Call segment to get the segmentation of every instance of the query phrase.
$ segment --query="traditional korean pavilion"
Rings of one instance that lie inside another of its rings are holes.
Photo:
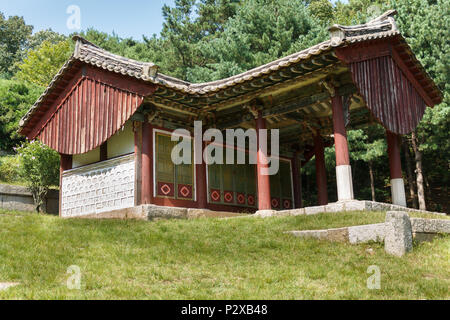
[[[78,36],[74,37],[76,44],[74,52],[35,104],[21,120],[19,132],[30,140],[38,139],[61,154],[60,215],[64,217],[80,216],[147,204],[151,205],[245,212],[298,208],[302,206],[300,166],[315,156],[319,204],[328,204],[324,148],[334,144],[336,152],[336,176],[339,201],[352,200],[354,196],[346,130],[379,122],[386,130],[390,167],[392,199],[394,204],[406,206],[400,158],[399,136],[412,132],[423,117],[425,109],[441,102],[441,93],[416,58],[397,28],[394,19],[395,11],[389,11],[364,25],[348,26],[333,25],[330,29],[330,39],[307,49],[223,80],[194,84],[159,73],[158,66],[125,58],[106,51]],[[175,165],[171,160],[172,143],[170,133],[179,127],[192,132],[194,121],[202,121],[204,128],[280,129],[280,169],[275,176],[262,175],[259,170],[265,164],[187,164]]]

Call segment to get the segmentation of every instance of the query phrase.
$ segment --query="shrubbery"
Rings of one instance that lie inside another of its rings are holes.
[[[0,181],[2,182],[9,183],[13,183],[20,182],[21,180],[20,172],[19,168],[20,168],[19,158],[16,156],[5,156],[0,158]]]
[[[17,150],[20,161],[20,173],[33,196],[37,211],[40,212],[40,211],[46,200],[48,192],[51,186],[57,186],[59,183],[59,163],[60,159],[58,153],[38,141],[26,142],[19,148]]]

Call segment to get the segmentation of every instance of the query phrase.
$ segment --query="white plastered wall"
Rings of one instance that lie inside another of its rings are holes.
[[[132,121],[128,121],[117,133],[110,138],[107,142],[108,159],[117,158],[117,157],[129,154],[134,153],[134,134]],[[78,168],[86,165],[93,164],[100,161],[100,147],[99,147],[84,154],[78,155],[73,155],[73,161],[72,168]]]
[[[73,156],[73,159],[72,168],[78,168],[87,165],[95,163],[100,161],[100,148],[96,148],[96,149],[90,151],[84,154],[76,155]]]
[[[108,144],[107,148],[108,154],[108,159],[110,159],[127,154],[134,153],[134,134],[132,121],[127,121],[123,127],[113,136],[108,140]]]

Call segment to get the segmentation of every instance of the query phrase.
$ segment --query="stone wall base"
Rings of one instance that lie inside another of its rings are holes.
[[[274,211],[270,214],[265,214],[264,217],[279,216],[313,215],[315,214],[333,212],[366,211],[398,211],[433,214],[443,216],[447,215],[445,213],[433,212],[414,209],[392,204],[377,202],[362,200],[350,200],[346,201],[341,201],[321,206],[316,206],[297,209],[286,210],[280,211]]]
[[[189,219],[205,217],[218,218],[224,218],[245,216],[249,216],[231,212],[221,212],[204,209],[186,208],[168,207],[152,205],[144,205],[139,206],[83,216],[73,217],[74,218],[97,219],[136,219],[140,220],[167,219],[177,218],[182,219]],[[416,212],[440,215],[445,215],[445,213],[430,212],[407,208],[401,206],[383,203],[368,201],[351,200],[347,201],[343,201],[321,206],[308,207],[299,209],[284,210],[280,211],[270,210],[257,211],[255,215],[250,216],[262,218],[304,215],[312,215],[329,212],[362,211],[395,211]]]
[[[220,212],[204,209],[179,208],[175,207],[168,207],[152,205],[142,205],[140,206],[115,210],[101,213],[76,217],[70,217],[77,219],[116,219],[123,220],[127,219],[136,220],[147,220],[170,219],[185,219],[208,218],[216,218],[237,217],[242,216],[241,214],[226,212]]]
[[[34,212],[36,209],[34,202],[33,197],[26,187],[20,186],[10,185],[6,185],[0,184],[0,209],[23,211],[27,211]],[[50,190],[47,197],[47,201],[43,209],[46,213],[53,214],[58,214],[59,210],[59,192],[56,190]]]

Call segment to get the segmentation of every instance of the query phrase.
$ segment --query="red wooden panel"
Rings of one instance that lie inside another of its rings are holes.
[[[407,134],[414,130],[422,118],[427,105],[433,107],[434,103],[417,79],[412,74],[390,42],[376,42],[336,49],[336,53],[339,59],[349,64],[353,79],[359,91],[373,115],[386,128],[392,132],[399,134]]]
[[[48,106],[43,116],[36,115],[31,121],[31,125],[21,131],[31,140],[38,139],[60,153],[69,155],[85,153],[98,147],[115,134],[136,111],[146,96],[153,94],[157,87],[153,84],[149,84],[93,67],[85,66],[70,75],[67,86],[58,93],[59,97],[56,101],[49,103],[42,101],[43,107]]]
[[[212,202],[221,202],[221,194],[220,190],[216,189],[211,189],[210,192],[210,198]]]
[[[157,193],[159,196],[170,197],[174,197],[175,194],[174,185],[173,183],[158,182],[157,185]]]
[[[290,199],[283,199],[283,209],[292,209],[292,200]]]
[[[247,195],[247,202],[249,206],[255,206],[256,202],[255,196],[253,195]]]
[[[178,187],[177,197],[183,199],[192,199],[193,197],[193,190],[192,185],[182,184],[178,184],[177,189]]]
[[[227,203],[234,203],[234,192],[232,191],[225,191],[224,194],[224,202]]]
[[[236,198],[238,204],[241,205],[245,205],[246,203],[246,197],[244,193],[237,193]]]
[[[280,199],[278,198],[272,198],[271,201],[271,207],[274,209],[279,209],[280,207]]]
[[[399,134],[407,134],[414,130],[423,116],[426,107],[426,103],[402,71],[390,56],[383,56],[368,60],[350,63],[350,69],[352,73],[354,81],[372,114],[377,119],[390,131]]]
[[[118,131],[131,116],[135,113],[137,109],[143,101],[144,96],[134,92],[109,85],[85,76],[76,83],[72,90],[62,101],[35,137],[53,149],[63,154],[80,154],[85,153],[98,147]]]

